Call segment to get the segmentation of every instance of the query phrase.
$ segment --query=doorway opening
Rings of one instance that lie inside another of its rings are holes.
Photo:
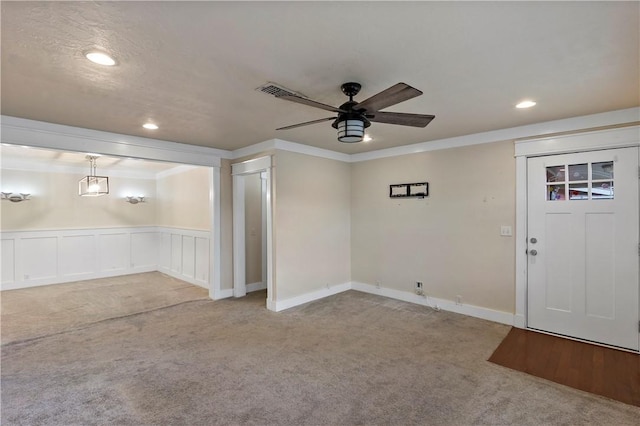
[[[275,298],[272,280],[272,225],[271,202],[271,156],[266,156],[232,165],[233,187],[233,258],[234,286],[233,293],[236,298],[245,296],[249,292],[267,289],[267,308],[273,310]]]

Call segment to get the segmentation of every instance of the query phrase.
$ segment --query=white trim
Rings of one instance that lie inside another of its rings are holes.
[[[266,184],[266,206],[267,270],[266,278],[267,290],[267,306],[271,311],[274,306],[275,294],[273,283],[273,239],[272,198],[272,159],[270,155],[265,156],[232,165],[233,201],[233,269],[234,297],[241,297],[246,295],[245,257],[245,181],[245,175],[261,173],[261,177],[265,176]]]
[[[219,295],[215,300],[219,300],[233,297],[233,289],[221,289]]]
[[[267,289],[267,287],[266,282],[256,282],[254,283],[246,284],[246,292],[248,293]]]
[[[549,137],[520,140],[515,141],[515,157],[523,156],[528,157],[550,155],[606,149],[621,148],[640,145],[640,126],[626,127],[570,134]]]
[[[458,305],[453,301],[442,299],[422,296],[412,293],[386,288],[379,288],[374,285],[358,282],[352,282],[350,287],[354,290],[386,297],[411,303],[432,307],[436,306],[443,310],[504,324],[510,325],[514,325],[514,315],[510,313],[477,306],[464,304]]]
[[[317,147],[279,139],[271,139],[246,147],[235,150],[232,153],[232,158],[236,159],[248,156],[262,153],[266,151],[275,150],[281,150],[298,153],[346,162],[351,162],[351,155]]]
[[[279,301],[275,301],[270,304],[268,300],[267,309],[277,312],[317,300],[346,291],[351,289],[351,283],[345,283],[333,286],[332,286],[298,296]]]
[[[87,175],[89,171],[89,163],[84,167],[60,164],[52,161],[35,161],[31,159],[10,157],[3,155],[1,165],[2,170],[11,170],[26,171],[46,173],[61,173],[83,175]],[[115,169],[98,165],[98,171],[103,171],[110,177],[115,177],[137,179],[155,180],[157,175],[154,171],[139,169]]]
[[[2,143],[21,145],[78,152],[90,152],[121,157],[129,157],[205,166],[213,166],[220,167],[220,158],[230,158],[230,152],[212,148],[185,144],[155,139],[146,138],[82,128],[12,117],[3,115],[0,122]]]
[[[205,238],[209,239],[211,236],[209,231],[196,229],[185,228],[165,226],[157,226],[155,227],[151,227],[159,232],[164,233],[175,233],[179,232],[180,235],[189,236],[197,238]]]
[[[557,133],[577,131],[592,128],[629,123],[637,123],[640,119],[640,107],[627,109],[540,123],[535,124],[474,134],[425,142],[351,155],[350,162],[356,162],[444,149],[526,138]]]
[[[209,195],[210,202],[213,207],[212,211],[211,224],[212,237],[210,243],[210,283],[209,294],[211,299],[216,300],[233,296],[224,296],[221,287],[222,276],[221,265],[222,250],[221,237],[221,175],[221,171],[219,167],[211,168],[210,177],[212,184]]]
[[[265,156],[249,160],[239,163],[232,164],[232,176],[238,175],[259,173],[271,167],[272,160],[270,155]]]
[[[515,275],[516,311],[514,325],[519,328],[526,328],[527,292],[526,286],[527,274],[527,257],[526,253],[527,247],[527,161],[526,157],[516,157],[516,209],[515,232]]]
[[[183,173],[199,168],[199,166],[183,164],[173,167],[173,168],[156,173],[155,176],[156,179],[162,179],[172,175]]]
[[[620,148],[632,146],[640,146],[640,126],[631,126],[630,127],[618,128],[550,137],[524,140],[515,142],[516,165],[516,251],[515,255],[516,265],[516,313],[514,321],[516,327],[527,328],[527,256],[526,252],[527,240],[527,158],[546,155],[553,155],[571,152],[583,152],[597,150]],[[619,111],[618,113],[625,112],[638,114],[640,108],[632,108],[632,109]]]
[[[234,297],[242,297],[246,295],[246,283],[245,234],[245,179],[243,175],[232,175],[233,213],[233,281]]]

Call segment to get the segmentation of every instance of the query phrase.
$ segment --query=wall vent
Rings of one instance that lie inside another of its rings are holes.
[[[256,90],[276,97],[281,96],[289,95],[293,95],[306,98],[306,96],[283,87],[283,86],[271,82],[267,82],[267,83],[255,89]]]

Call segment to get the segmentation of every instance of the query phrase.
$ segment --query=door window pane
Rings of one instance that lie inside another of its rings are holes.
[[[554,201],[561,200],[565,200],[565,186],[563,185],[547,185],[547,200]]]
[[[614,178],[613,171],[613,162],[602,162],[598,163],[592,163],[592,180],[610,180]]]
[[[547,177],[547,182],[564,182],[565,180],[565,166],[555,166],[551,167],[547,167],[546,169]]]
[[[573,183],[569,185],[569,200],[589,200],[589,188],[588,183]]]
[[[614,184],[612,180],[608,182],[594,182],[592,190],[592,199],[596,200],[599,199],[614,199]]]
[[[588,180],[588,164],[577,164],[575,165],[569,165],[569,181],[584,181]]]

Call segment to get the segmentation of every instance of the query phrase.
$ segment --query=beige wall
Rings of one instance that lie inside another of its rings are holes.
[[[144,195],[153,200],[156,194],[155,181],[151,179],[138,179],[115,177],[109,177],[110,195],[98,197],[82,197],[78,195],[78,182],[83,176],[82,174],[66,173],[52,173],[32,171],[19,171],[2,169],[2,191],[27,192],[32,193],[32,199],[26,202],[16,203],[1,201],[1,222],[0,226],[3,231],[20,230],[39,230],[113,227],[155,225],[156,221],[155,207],[153,202],[132,205],[123,201],[126,195]]]
[[[276,296],[278,301],[326,288],[326,285],[335,285],[349,282],[351,266],[350,259],[350,206],[351,202],[350,177],[350,164],[342,162],[283,151],[276,151],[275,179],[276,195],[274,222],[275,226],[275,277],[277,288]]]
[[[157,179],[157,193],[158,225],[162,226],[188,229],[211,230],[211,217],[209,197],[210,179],[210,169],[205,167],[195,167],[183,172],[170,175]]]
[[[247,284],[262,282],[262,181],[259,173],[245,176],[245,278]]]
[[[515,226],[515,167],[513,142],[500,142],[489,144],[429,152],[362,162],[352,164],[351,190],[352,194],[352,281],[374,284],[379,280],[380,286],[413,293],[415,281],[422,281],[429,296],[452,300],[461,295],[463,303],[514,313],[515,305],[515,276],[514,237],[500,237],[500,225]],[[390,184],[419,182],[429,181],[430,196],[425,199],[390,199],[388,193]]]

